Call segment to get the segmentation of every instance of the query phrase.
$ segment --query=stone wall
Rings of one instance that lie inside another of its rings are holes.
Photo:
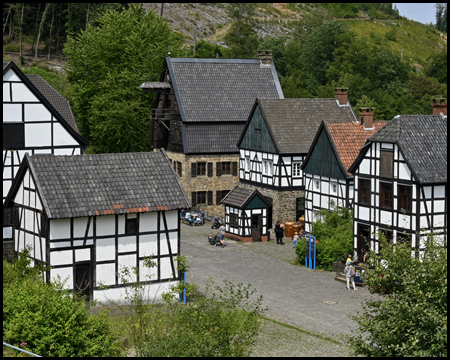
[[[245,188],[256,189],[264,196],[272,199],[272,233],[276,222],[278,220],[283,223],[290,221],[299,221],[296,218],[296,198],[304,198],[305,194],[304,190],[288,191],[280,191],[257,186],[244,183],[239,183],[238,186]]]
[[[198,155],[186,155],[182,153],[167,151],[167,155],[172,162],[175,161],[180,162],[182,166],[180,180],[187,194],[189,200],[192,201],[192,192],[209,191],[213,191],[212,201],[213,205],[201,204],[197,204],[194,208],[202,208],[208,216],[218,216],[224,221],[225,209],[223,204],[217,204],[217,191],[232,190],[238,182],[238,176],[228,175],[217,176],[217,163],[226,162],[239,162],[239,154],[215,155],[206,154]],[[205,175],[192,177],[190,164],[200,162],[212,163],[212,176]]]

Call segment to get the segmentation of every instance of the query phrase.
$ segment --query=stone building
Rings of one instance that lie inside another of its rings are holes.
[[[193,206],[203,208],[208,215],[224,216],[224,208],[220,202],[227,193],[234,188],[238,181],[239,151],[236,145],[256,97],[272,99],[282,99],[283,95],[275,67],[271,60],[270,52],[266,52],[257,60],[228,59],[166,58],[160,82],[147,82],[140,85],[144,92],[156,92],[157,96],[152,111],[152,129],[151,144],[154,149],[165,149]]]
[[[347,97],[347,89],[338,88],[335,94],[335,99],[257,99],[253,107],[238,143],[240,153],[239,180],[239,186],[256,189],[271,202],[272,206],[269,210],[268,220],[270,229],[273,221],[279,220],[283,222],[296,220],[305,213],[305,188],[303,172],[301,166],[307,154],[322,121],[337,121],[351,123],[357,121]]]

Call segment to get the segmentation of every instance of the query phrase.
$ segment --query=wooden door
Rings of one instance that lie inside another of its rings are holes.
[[[254,215],[253,214],[251,218],[252,220],[251,226],[252,228],[252,241],[259,241],[261,240],[262,220],[262,215],[258,214]]]
[[[75,291],[81,296],[85,296],[85,300],[88,301],[92,300],[92,274],[91,267],[89,262],[85,262],[81,263],[75,263]]]

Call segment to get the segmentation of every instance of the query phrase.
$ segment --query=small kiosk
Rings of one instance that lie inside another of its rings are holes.
[[[225,206],[225,218],[226,236],[231,239],[244,242],[261,241],[269,241],[269,230],[271,227],[271,203],[258,190],[243,188],[237,186],[227,194],[221,201]]]

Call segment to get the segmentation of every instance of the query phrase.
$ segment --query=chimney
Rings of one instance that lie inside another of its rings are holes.
[[[261,62],[262,65],[271,65],[272,63],[272,50],[259,50],[258,53],[258,58]]]
[[[335,88],[335,99],[337,99],[339,103],[339,105],[347,105],[348,101],[348,88]]]
[[[364,127],[363,128],[367,130],[374,129],[373,119],[374,115],[374,108],[359,108],[359,117],[360,125]]]
[[[447,116],[447,109],[446,98],[434,98],[432,99],[433,115],[442,115]]]

